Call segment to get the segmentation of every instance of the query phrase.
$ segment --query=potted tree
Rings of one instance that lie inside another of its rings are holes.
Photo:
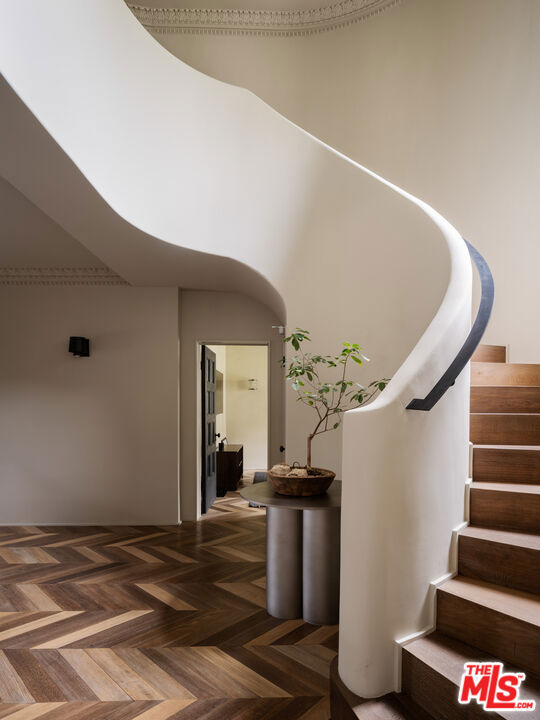
[[[306,465],[300,468],[296,462],[293,467],[286,464],[275,465],[267,474],[269,481],[276,492],[284,495],[303,496],[322,494],[328,489],[335,477],[334,471],[312,467],[312,441],[318,435],[335,430],[340,426],[345,410],[361,407],[387,386],[389,379],[374,380],[365,386],[348,378],[346,373],[351,362],[361,365],[369,361],[357,343],[344,342],[341,352],[337,355],[323,355],[304,352],[302,343],[311,341],[309,331],[297,328],[283,342],[291,344],[296,352],[287,363],[285,356],[282,361],[286,371],[286,375],[297,395],[297,400],[312,408],[316,416],[313,430],[307,435],[307,452]],[[321,378],[321,372],[327,369],[338,376],[332,381]]]

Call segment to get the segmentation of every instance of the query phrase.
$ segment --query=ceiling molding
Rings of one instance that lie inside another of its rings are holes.
[[[126,281],[107,267],[0,267],[0,286],[19,286],[36,285],[45,286],[74,286],[91,285],[95,286],[130,285]]]
[[[176,8],[152,8],[127,3],[130,9],[147,30],[156,34],[176,33],[215,34],[291,37],[305,36],[332,30],[365,20],[401,3],[404,0],[342,0],[341,2],[313,9],[269,10],[245,9],[198,9]]]

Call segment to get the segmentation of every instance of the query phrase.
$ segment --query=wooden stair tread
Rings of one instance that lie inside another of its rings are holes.
[[[495,611],[504,615],[508,615],[540,628],[540,598],[536,595],[474,579],[459,576],[445,582],[437,591],[450,593],[468,601]]]
[[[436,626],[438,631],[461,642],[469,644],[498,658],[502,661],[516,666],[527,673],[540,677],[540,604],[538,595],[509,588],[476,579],[459,576],[439,587],[436,594],[437,610],[437,619]]]
[[[456,687],[455,696],[457,698],[457,689],[460,685],[464,664],[471,661],[496,661],[497,659],[484,652],[462,642],[436,631],[428,635],[413,641],[404,648],[404,653],[412,656],[444,678]],[[540,706],[540,683],[528,676],[521,686],[520,693],[521,697],[536,700],[537,706]],[[506,714],[503,710],[500,716],[509,718],[516,717],[515,713],[510,711]],[[506,670],[521,670],[507,664]],[[495,713],[489,713],[490,716],[498,717]]]
[[[540,535],[528,533],[524,533],[500,530],[480,527],[468,526],[459,533],[459,537],[466,537],[491,542],[540,551]]]
[[[507,351],[506,346],[485,344],[481,344],[476,349],[471,359],[472,362],[491,362],[502,363],[506,362],[506,357]]]
[[[471,413],[487,413],[491,412],[514,413],[540,413],[540,386],[485,385],[476,385],[471,387]]]
[[[540,364],[511,363],[471,362],[471,386],[494,385],[519,386],[536,386],[540,385]]]
[[[493,482],[480,482],[472,481],[471,486],[472,491],[473,490],[518,493],[524,493],[536,495],[540,495],[540,487],[533,484],[521,483]]]
[[[485,444],[479,443],[474,445],[475,449],[485,450],[510,451],[510,452],[519,451],[539,453],[540,451],[540,447],[535,445],[513,445]]]
[[[405,646],[404,650],[435,669],[439,673],[445,676],[457,686],[460,684],[465,662],[473,660],[484,661],[497,660],[491,656],[473,647],[435,631],[423,637],[414,640]],[[537,686],[538,697],[540,697],[540,686],[532,680],[528,685]]]

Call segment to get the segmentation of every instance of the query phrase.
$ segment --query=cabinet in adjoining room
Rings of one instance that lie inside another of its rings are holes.
[[[243,445],[239,444],[230,444],[225,446],[223,450],[218,450],[216,454],[217,460],[217,495],[222,497],[229,491],[237,490],[239,482],[243,474]]]

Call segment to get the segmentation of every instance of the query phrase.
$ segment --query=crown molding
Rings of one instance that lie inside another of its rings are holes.
[[[404,0],[342,0],[341,2],[313,9],[269,10],[243,9],[203,9],[173,8],[151,8],[128,3],[129,8],[146,29],[156,34],[179,33],[243,35],[290,37],[304,36],[329,31],[367,19],[401,3]]]
[[[107,267],[0,267],[0,286],[26,286],[30,285],[49,286],[73,286],[90,285],[95,286],[130,285],[126,281]]]

